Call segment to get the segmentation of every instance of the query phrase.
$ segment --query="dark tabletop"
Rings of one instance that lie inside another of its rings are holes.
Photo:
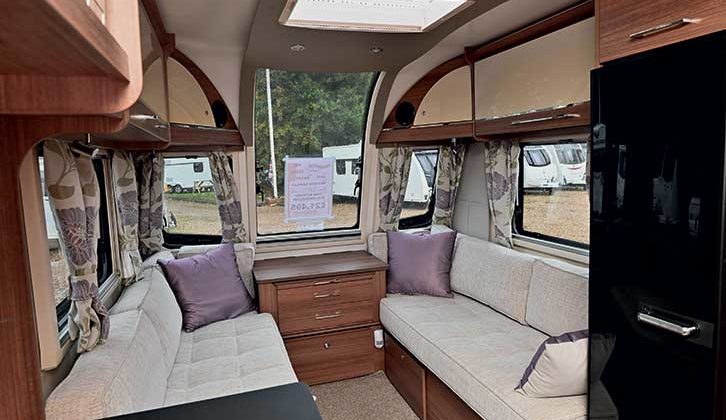
[[[253,271],[257,283],[281,282],[328,276],[352,274],[365,272],[386,270],[389,266],[384,262],[364,251],[345,252],[281,258],[257,261],[254,264]]]
[[[134,420],[193,420],[204,419],[227,420],[322,420],[308,386],[302,383],[294,383],[266,389],[164,408],[116,417],[113,419]]]

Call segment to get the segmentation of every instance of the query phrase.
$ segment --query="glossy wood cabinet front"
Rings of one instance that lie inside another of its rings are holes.
[[[642,0],[638,1],[626,0],[598,0],[596,4],[596,15],[598,20],[599,42],[598,47],[600,64],[619,58],[715,32],[726,28],[726,0]]]

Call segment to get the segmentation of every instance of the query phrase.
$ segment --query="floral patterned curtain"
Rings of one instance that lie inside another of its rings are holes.
[[[108,336],[109,322],[107,311],[100,300],[97,282],[97,247],[99,228],[98,216],[100,204],[100,193],[98,181],[91,160],[88,156],[74,157],[67,143],[51,139],[44,142],[44,170],[50,205],[53,211],[55,222],[60,234],[60,241],[70,272],[70,291],[69,332],[72,340],[78,339],[78,353],[92,351],[97,344],[102,344]]]
[[[142,260],[139,248],[139,199],[134,162],[130,154],[123,151],[115,151],[112,160],[112,175],[113,189],[116,203],[117,221],[117,235],[119,240],[120,254],[120,275],[125,286],[133,283],[140,271]]]
[[[238,188],[235,181],[228,155],[223,152],[214,152],[209,154],[209,159],[212,176],[222,227],[222,242],[225,243],[231,242],[238,243],[247,241],[247,233],[243,222]]]
[[[458,187],[462,172],[466,146],[462,144],[457,144],[449,146],[442,146],[439,151],[436,180],[435,199],[435,207],[433,215],[432,223],[444,225],[451,227]]]
[[[379,206],[380,220],[379,231],[386,231],[397,230],[405,196],[409,176],[412,153],[412,149],[405,147],[379,148]]]
[[[164,173],[164,161],[161,155],[154,153],[139,153],[135,157],[136,178],[138,182],[138,228],[139,248],[141,257],[145,259],[162,249],[163,239],[163,195]]]
[[[491,240],[507,247],[512,248],[512,222],[518,195],[519,159],[520,148],[518,143],[510,141],[491,141],[485,143],[485,169],[488,198],[494,236]]]

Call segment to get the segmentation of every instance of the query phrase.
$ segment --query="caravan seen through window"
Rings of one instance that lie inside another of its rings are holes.
[[[164,232],[179,235],[221,235],[221,224],[212,179],[208,157],[166,157],[164,172]]]

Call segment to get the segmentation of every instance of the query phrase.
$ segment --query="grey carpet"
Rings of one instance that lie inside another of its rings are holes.
[[[368,376],[342,381],[319,385],[311,387],[312,392],[317,398],[317,405],[324,420],[418,420],[418,418],[388,380],[383,372],[378,372]]]

